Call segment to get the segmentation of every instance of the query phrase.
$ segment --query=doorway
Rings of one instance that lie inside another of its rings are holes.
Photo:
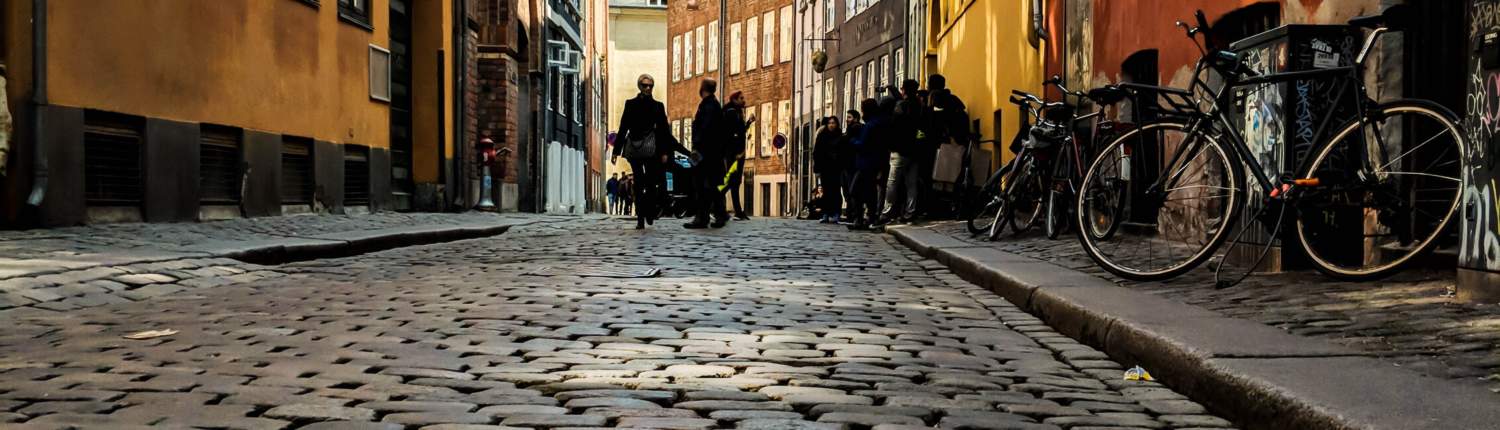
[[[412,174],[413,161],[412,98],[411,94],[412,78],[412,58],[411,54],[412,22],[409,0],[391,0],[390,26],[389,30],[391,58],[391,122],[390,128],[391,196],[393,208],[402,211],[412,209],[411,197],[414,192],[414,182]]]

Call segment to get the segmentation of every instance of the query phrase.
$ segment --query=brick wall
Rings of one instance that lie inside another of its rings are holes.
[[[503,170],[497,169],[491,173],[501,182],[515,183],[517,179],[517,167],[516,158],[519,153],[518,113],[516,109],[519,100],[516,64],[511,55],[494,52],[482,52],[479,57],[477,86],[479,91],[477,112],[479,119],[478,129],[481,136],[488,136],[495,142],[497,152],[506,147],[511,151],[507,162],[502,163]]]
[[[676,58],[672,58],[671,41],[674,36],[682,36],[699,27],[719,19],[718,2],[713,0],[698,0],[699,10],[688,10],[686,2],[669,2],[667,39],[668,47],[668,74],[658,79],[658,89],[666,83],[669,121],[681,120],[690,123],[699,103],[698,88],[704,78],[717,78],[718,71],[709,72],[705,66],[703,74],[673,82],[671,75]],[[746,71],[743,66],[746,54],[742,35],[740,52],[742,63],[740,74],[731,74],[729,55],[733,50],[728,47],[732,40],[728,24],[719,23],[724,35],[721,41],[726,79],[721,83],[719,95],[721,102],[727,101],[727,95],[736,91],[744,92],[749,110],[760,116],[758,107],[764,102],[779,107],[780,101],[791,99],[792,79],[792,62],[780,62],[780,33],[776,37],[776,62],[774,66],[756,68]],[[780,9],[793,3],[789,0],[739,0],[728,11],[728,23],[743,23],[752,16],[764,18],[766,12],[775,12],[778,21]],[[763,157],[748,161],[746,171],[753,174],[778,174],[786,172],[783,158],[790,156],[783,151],[782,157]],[[780,26],[779,22],[769,26],[759,23],[763,33],[767,27],[779,33]],[[768,139],[776,133],[774,125],[769,133],[759,137]],[[757,154],[753,147],[747,149],[747,154]],[[773,121],[775,118],[761,118],[762,121]],[[754,146],[756,142],[748,142],[746,146]],[[763,49],[757,39],[757,48]]]

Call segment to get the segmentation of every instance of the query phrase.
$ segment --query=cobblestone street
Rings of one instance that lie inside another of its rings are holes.
[[[1235,317],[1259,322],[1299,335],[1323,339],[1365,351],[1383,360],[1429,376],[1485,385],[1492,391],[1500,392],[1500,313],[1500,306],[1461,303],[1451,294],[1454,283],[1452,268],[1429,271],[1417,266],[1386,280],[1367,282],[1341,282],[1321,275],[1311,269],[1277,274],[1256,274],[1233,288],[1213,289],[1213,271],[1206,265],[1168,282],[1129,282],[1110,275],[1090,260],[1072,234],[1051,241],[1036,233],[989,242],[971,238],[961,223],[940,223],[930,227],[958,239],[1043,260],[1112,281],[1124,287],[1139,290]]]
[[[57,311],[32,311],[1,316],[10,327],[0,335],[0,423],[0,428],[126,428],[367,429],[630,428],[853,429],[954,428],[983,429],[1226,428],[1232,425],[1156,382],[1122,381],[1123,368],[1097,351],[1059,334],[998,296],[961,280],[935,261],[924,260],[886,235],[857,233],[803,221],[758,219],[711,231],[686,231],[668,220],[642,233],[622,219],[552,218],[492,237],[263,268],[279,275],[226,286],[174,292],[144,300]],[[150,330],[177,330],[175,334],[136,341],[123,336]],[[652,267],[664,270],[658,278],[609,277]]]

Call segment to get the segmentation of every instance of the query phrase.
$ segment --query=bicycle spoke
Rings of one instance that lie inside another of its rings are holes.
[[[1377,170],[1381,170],[1386,168],[1408,155],[1427,145],[1432,142],[1437,138],[1446,134],[1450,133],[1450,130],[1446,129],[1445,130],[1429,138],[1422,143],[1411,149],[1399,155],[1382,166],[1377,167]]]

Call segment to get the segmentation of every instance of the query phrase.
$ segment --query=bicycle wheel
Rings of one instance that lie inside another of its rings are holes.
[[[1300,244],[1322,273],[1344,280],[1369,280],[1394,274],[1406,264],[1437,245],[1458,209],[1465,186],[1465,138],[1447,110],[1424,100],[1404,100],[1378,106],[1366,121],[1354,121],[1343,128],[1335,137],[1317,151],[1302,179],[1316,179],[1318,185],[1301,188],[1295,199],[1298,214],[1296,228]]]
[[[1053,164],[1050,184],[1047,191],[1046,211],[1044,229],[1048,240],[1056,240],[1067,228],[1070,221],[1067,211],[1072,206],[1068,204],[1068,197],[1072,195],[1071,182],[1072,149],[1065,145],[1059,152]]]
[[[1029,158],[1017,176],[1007,189],[1009,196],[1007,200],[1011,208],[1011,215],[1009,219],[1013,235],[1021,235],[1037,224],[1042,218],[1046,212],[1046,199],[1049,181],[1046,175],[1042,174],[1043,167],[1035,156]]]
[[[1087,254],[1103,268],[1126,279],[1148,281],[1167,279],[1185,273],[1210,258],[1215,250],[1225,239],[1238,212],[1244,192],[1244,168],[1210,136],[1201,133],[1189,134],[1187,125],[1165,122],[1143,126],[1122,135],[1107,145],[1093,162],[1080,187],[1076,216],[1079,227],[1079,238]],[[1133,206],[1127,212],[1119,203],[1129,195]],[[1161,164],[1180,158],[1170,167]]]
[[[993,187],[986,187],[985,190],[978,194],[979,208],[967,216],[967,226],[972,236],[977,236],[989,233],[995,221],[998,212],[1002,206],[1000,202],[998,193],[991,191]]]

